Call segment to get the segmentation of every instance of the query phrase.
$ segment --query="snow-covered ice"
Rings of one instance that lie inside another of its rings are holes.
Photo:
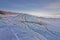
[[[30,15],[24,14],[19,14],[16,16],[8,16],[0,15],[0,17],[3,17],[1,18],[0,19],[0,40],[60,40],[60,18],[41,18]]]

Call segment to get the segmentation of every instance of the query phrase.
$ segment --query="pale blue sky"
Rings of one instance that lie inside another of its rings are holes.
[[[58,15],[60,14],[60,0],[0,0],[0,10],[12,11],[17,12],[22,12],[35,15],[39,15],[38,16],[42,14],[42,15],[45,14],[43,15],[47,14],[51,14]]]

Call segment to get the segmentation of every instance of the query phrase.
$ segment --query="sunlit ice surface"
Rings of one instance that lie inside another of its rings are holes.
[[[23,14],[27,14],[39,17],[51,18],[60,18],[60,15],[54,14],[50,14],[47,12],[26,12]]]

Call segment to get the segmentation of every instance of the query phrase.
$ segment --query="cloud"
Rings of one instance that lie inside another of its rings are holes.
[[[50,12],[48,14],[56,15],[60,15],[60,0],[56,0],[54,1],[49,3],[44,6],[43,10],[45,10],[46,12]]]
[[[24,3],[19,2],[21,3],[15,3],[10,6],[16,10],[22,12],[20,11],[25,12],[29,12],[31,14],[37,15],[38,14],[39,16],[44,14],[50,14],[48,15],[52,14],[56,14],[56,15],[60,14],[60,0],[45,0],[47,1],[43,1],[39,2],[41,1],[35,2],[37,1],[32,2],[28,1]],[[35,12],[36,13],[31,13],[31,11]],[[43,13],[41,13],[42,10]],[[38,11],[39,13],[36,12]],[[44,11],[45,11],[45,12],[44,13]],[[47,13],[47,12],[48,12],[49,13]],[[40,14],[41,15],[39,15],[39,14]]]
[[[45,6],[47,7],[44,8],[51,9],[60,9],[60,1],[55,0],[57,1],[53,2],[52,2]]]

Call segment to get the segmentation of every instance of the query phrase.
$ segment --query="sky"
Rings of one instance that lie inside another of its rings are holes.
[[[39,16],[54,15],[60,15],[60,0],[0,0],[0,10],[10,11],[15,12],[20,12],[34,15]]]

